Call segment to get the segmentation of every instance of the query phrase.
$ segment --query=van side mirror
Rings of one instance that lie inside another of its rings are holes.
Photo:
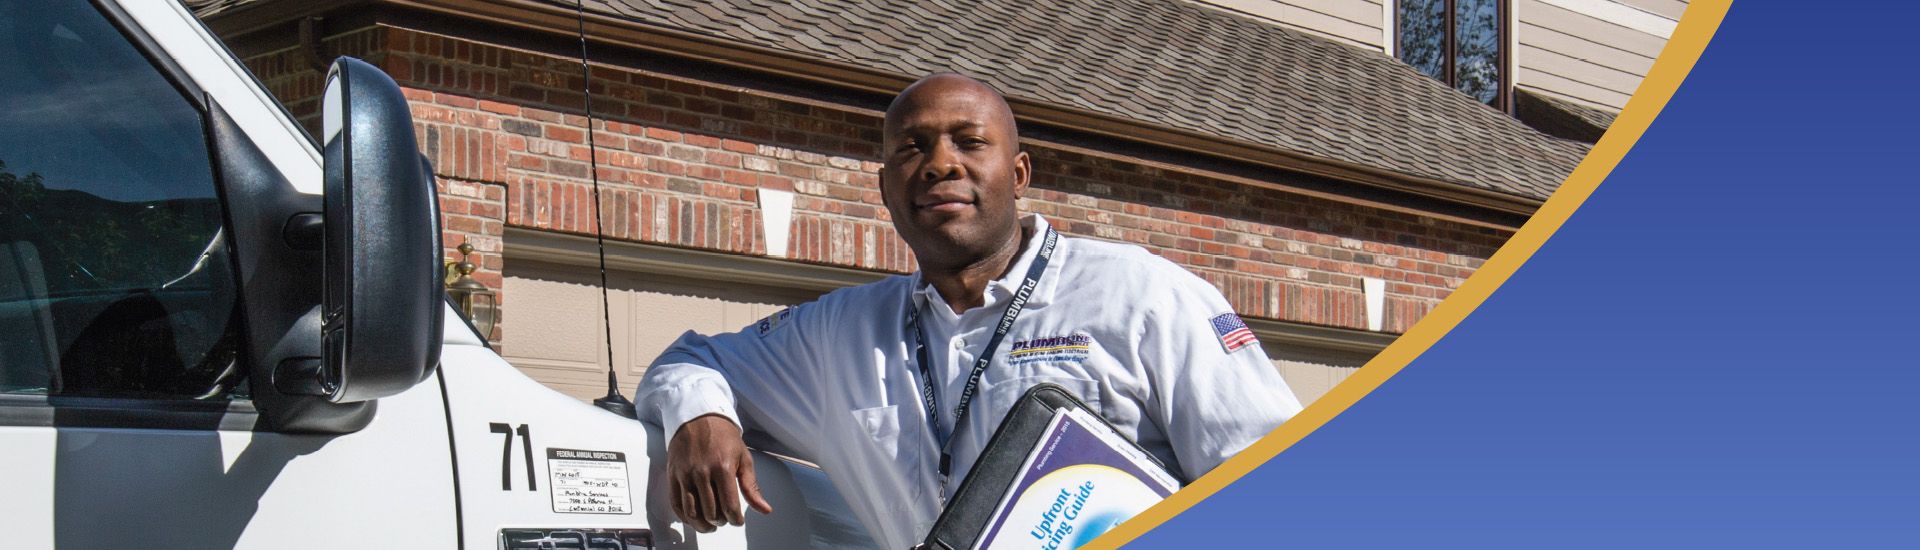
[[[444,265],[441,260],[439,209],[432,173],[418,149],[408,105],[398,85],[381,70],[357,59],[341,57],[329,70],[323,97],[321,134],[324,176],[323,221],[322,363],[317,374],[318,390],[332,403],[367,401],[400,393],[427,378],[438,362],[442,342]]]

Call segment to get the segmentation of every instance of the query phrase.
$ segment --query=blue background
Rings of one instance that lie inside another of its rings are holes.
[[[1919,178],[1909,166],[1920,154],[1915,57],[1920,7],[1893,2],[1815,3],[1736,1],[1705,54],[1650,130],[1595,194],[1527,264],[1456,330],[1355,406],[1248,476],[1135,541],[1136,548],[1257,547],[1567,548],[1571,547],[1920,548],[1920,284]]]

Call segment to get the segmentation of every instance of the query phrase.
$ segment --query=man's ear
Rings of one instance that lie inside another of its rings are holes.
[[[1030,183],[1031,175],[1031,162],[1030,155],[1024,150],[1017,153],[1015,157],[1015,183],[1014,190],[1017,197],[1024,195]]]

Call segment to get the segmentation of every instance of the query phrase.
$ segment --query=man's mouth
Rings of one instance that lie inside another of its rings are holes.
[[[972,198],[955,195],[936,195],[921,198],[915,202],[915,209],[934,212],[956,212],[973,206]]]
[[[918,209],[935,212],[954,212],[962,210],[971,206],[972,202],[958,201],[943,201],[939,202],[934,202],[918,206]]]

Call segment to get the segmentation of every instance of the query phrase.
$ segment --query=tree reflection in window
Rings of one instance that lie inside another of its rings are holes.
[[[228,400],[243,396],[239,358],[238,289],[200,107],[90,3],[0,0],[0,99],[0,393],[79,398]]]
[[[1445,80],[1444,76],[1446,68],[1445,0],[1403,0],[1400,4],[1400,58],[1429,77]]]
[[[1505,23],[1509,0],[1399,0],[1397,9],[1397,56],[1420,72],[1445,83],[1483,103],[1504,109],[1506,105]]]

